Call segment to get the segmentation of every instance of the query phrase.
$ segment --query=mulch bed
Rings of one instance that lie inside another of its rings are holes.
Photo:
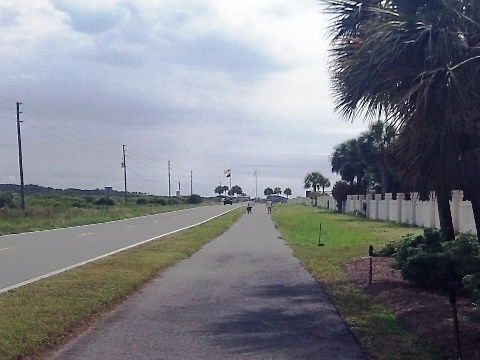
[[[441,347],[448,356],[447,359],[456,359],[456,343],[454,338],[453,321],[453,312],[447,293],[434,292],[422,289],[402,279],[399,271],[391,268],[392,258],[373,257],[373,281],[371,285],[368,284],[369,276],[369,257],[344,264],[344,268],[358,286],[373,297],[377,303],[381,303],[392,311],[407,329],[425,340]],[[466,298],[458,297],[457,302],[461,343],[462,359],[480,359],[480,317],[479,313]]]

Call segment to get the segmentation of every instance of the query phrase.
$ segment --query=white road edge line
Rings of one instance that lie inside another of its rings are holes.
[[[23,282],[19,283],[0,289],[0,294],[2,294],[12,290],[32,283],[67,271],[87,264],[118,253],[135,247],[155,240],[188,229],[205,223],[216,218],[236,209],[237,208],[233,208],[220,214],[207,219],[198,223],[179,229],[175,230],[141,242],[120,249],[97,257],[92,259],[63,268],[40,276]]]
[[[18,233],[2,235],[0,237],[13,237],[20,236],[25,234],[45,232],[55,231],[67,229],[74,229],[84,227],[94,226],[124,221],[134,220],[134,219],[150,217],[166,214],[174,213],[182,211],[188,211],[198,209],[201,207],[191,207],[193,208],[182,209],[161,213],[146,215],[135,217],[124,219],[115,220],[97,223],[65,227],[63,228],[48,229],[44,230],[31,231],[23,233]],[[207,207],[218,206],[216,205],[210,205]]]

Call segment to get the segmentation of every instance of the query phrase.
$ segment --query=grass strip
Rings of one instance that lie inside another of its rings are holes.
[[[316,279],[321,283],[342,316],[355,334],[370,359],[400,360],[421,359],[441,359],[445,358],[438,348],[433,347],[405,329],[391,311],[379,304],[375,303],[371,297],[356,287],[341,266],[345,262],[367,256],[369,244],[379,248],[390,241],[399,239],[406,234],[421,233],[421,229],[388,222],[375,221],[352,215],[339,214],[303,205],[283,205],[275,208],[273,218],[278,229],[293,250],[296,257],[300,259]],[[317,246],[320,241],[325,246]]]
[[[180,204],[163,206],[147,205],[135,205],[125,206],[121,205],[112,207],[78,208],[66,207],[52,208],[48,208],[39,206],[26,208],[28,210],[16,209],[12,209],[7,213],[0,213],[0,235],[19,233],[69,227],[99,223],[142,216],[174,211],[199,206],[195,205]]]
[[[141,286],[158,275],[165,269],[182,259],[189,257],[204,245],[224,232],[243,215],[245,209],[239,208],[199,226],[137,247],[41,281],[14,290],[0,296],[0,359],[15,359],[30,358],[55,347],[82,325],[89,322],[97,316],[109,310]]]

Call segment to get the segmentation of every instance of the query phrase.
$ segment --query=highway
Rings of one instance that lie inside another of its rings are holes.
[[[214,205],[123,220],[98,224],[35,232],[0,236],[0,294],[18,287],[67,270],[140,244],[200,224],[234,209],[240,205]]]

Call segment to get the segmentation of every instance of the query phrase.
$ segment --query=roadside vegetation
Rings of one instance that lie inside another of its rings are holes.
[[[373,359],[445,359],[440,350],[420,339],[406,329],[390,310],[380,304],[374,302],[372,298],[357,287],[347,274],[342,264],[368,255],[369,244],[379,249],[409,234],[416,235],[423,233],[421,229],[386,222],[374,221],[353,215],[339,214],[312,207],[297,205],[277,206],[272,217],[285,240],[292,248],[295,254],[326,290],[340,313],[357,337],[369,357]]]
[[[0,296],[0,359],[20,359],[35,358],[67,340],[84,326],[116,305],[162,271],[180,260],[190,256],[204,245],[225,231],[243,215],[245,209],[239,208],[199,226],[152,242],[66,272],[11,291]]]
[[[140,195],[130,196],[126,205],[124,198],[117,196],[108,198],[101,196],[90,196],[43,194],[38,193],[27,196],[25,201],[27,205],[25,210],[21,209],[19,196],[4,191],[0,196],[0,235],[67,227],[104,222],[184,209],[188,207],[218,203],[211,199],[205,199],[196,194],[186,197],[164,197],[148,195]]]
[[[476,230],[480,235],[480,188],[477,183],[480,170],[480,140],[478,107],[480,103],[478,40],[480,33],[480,2],[476,0],[408,1],[402,0],[373,0],[366,2],[362,0],[321,0],[324,6],[323,12],[329,16],[330,54],[329,68],[335,111],[348,121],[358,119],[371,123],[368,131],[337,145],[330,158],[333,171],[343,178],[333,186],[332,194],[340,206],[346,195],[361,195],[418,192],[423,199],[435,195],[442,236],[447,240],[455,240],[455,231],[449,202],[452,190],[462,190],[467,200],[471,201]]]

